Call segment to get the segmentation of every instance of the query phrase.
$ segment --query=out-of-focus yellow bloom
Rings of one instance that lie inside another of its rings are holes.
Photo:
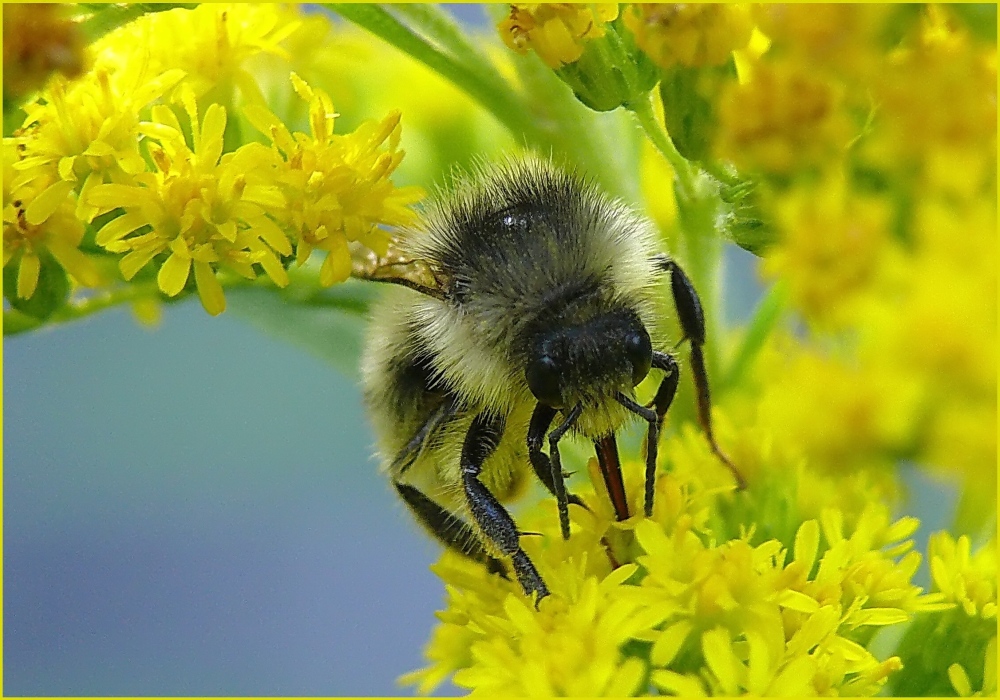
[[[744,49],[749,42],[754,25],[747,5],[703,4],[664,4],[629,4],[623,15],[623,22],[635,37],[637,45],[660,67],[669,68],[677,64],[690,67],[713,66],[725,63],[733,51]]]
[[[884,273],[884,255],[889,243],[890,207],[882,200],[850,192],[843,178],[834,175],[817,187],[812,183],[796,186],[782,196],[774,207],[774,218],[781,237],[781,245],[765,258],[761,270],[766,277],[786,279],[790,289],[793,303],[810,321],[837,326],[854,319],[859,296],[872,291],[880,274]]]
[[[891,17],[893,6],[884,4],[847,4],[811,3],[807,5],[793,4],[755,4],[751,6],[753,19],[761,31],[772,41],[775,51],[830,76],[850,75],[856,79],[864,80],[876,71],[882,49],[880,36]]]
[[[30,4],[12,3],[3,9],[3,80],[4,102],[17,99],[42,86],[47,78],[54,72],[59,72],[70,79],[78,76],[83,69],[85,61],[83,37],[76,24],[65,17],[65,7],[58,4]]]
[[[189,9],[177,8],[163,12],[149,13],[103,37],[93,45],[95,67],[103,68],[112,74],[134,62],[142,62],[150,76],[181,69],[185,75],[185,82],[199,100],[207,93],[212,93],[211,98],[231,107],[231,90],[236,86],[242,91],[244,100],[260,102],[260,88],[246,66],[254,57],[264,54],[288,58],[283,44],[302,24],[295,7],[278,4],[222,4],[208,3]],[[137,61],[137,53],[143,58]]]
[[[931,572],[935,589],[941,592],[946,600],[958,603],[967,615],[991,620],[997,616],[997,561],[995,540],[990,542],[972,554],[969,536],[963,535],[955,539],[949,532],[938,532],[931,536],[928,548]]]
[[[949,679],[956,693],[962,697],[980,696],[987,697],[995,697],[997,693],[997,640],[994,636],[986,646],[983,662],[983,683],[981,689],[974,692],[972,689],[970,679],[968,674],[963,666],[957,663],[951,665],[948,669]]]
[[[347,279],[352,265],[347,241],[358,241],[382,256],[387,250],[389,236],[379,225],[401,226],[412,223],[416,217],[410,206],[424,195],[420,187],[395,187],[389,178],[405,154],[399,147],[400,131],[400,113],[392,113],[379,122],[366,121],[350,134],[334,134],[335,113],[331,101],[324,91],[312,89],[293,73],[292,80],[298,95],[309,104],[310,134],[290,131],[278,118],[262,107],[248,107],[247,116],[258,129],[269,137],[273,144],[268,156],[262,147],[252,152],[272,169],[270,176],[283,194],[282,205],[269,210],[276,219],[295,239],[296,259],[300,265],[309,258],[314,247],[325,250],[327,255],[320,272],[321,284],[328,285]]]
[[[750,79],[745,83],[730,82],[725,85],[718,99],[719,130],[715,150],[716,157],[733,163],[740,170],[786,175],[793,171],[820,168],[839,161],[853,135],[850,122],[841,108],[841,92],[838,86],[810,72],[798,63],[761,61],[753,66]]]
[[[619,11],[617,4],[576,5],[565,3],[545,3],[541,4],[510,4],[510,15],[499,23],[498,28],[502,39],[510,48],[522,54],[532,48],[549,67],[555,69],[578,60],[582,56],[586,41],[604,36],[606,30],[604,24],[615,19]]]
[[[153,121],[141,124],[140,132],[159,143],[148,146],[157,171],[136,175],[134,185],[105,184],[94,187],[89,193],[90,203],[102,213],[120,208],[126,213],[108,222],[97,234],[96,242],[112,252],[127,253],[120,262],[121,273],[127,281],[161,253],[170,252],[157,273],[158,288],[171,297],[183,291],[193,268],[195,281],[204,308],[214,316],[225,309],[225,299],[215,271],[221,266],[249,279],[257,277],[252,265],[259,263],[275,283],[283,287],[288,281],[287,274],[275,254],[291,255],[291,244],[276,224],[267,217],[264,207],[281,203],[281,195],[274,186],[249,186],[244,168],[234,166],[234,155],[222,156],[226,112],[219,104],[209,106],[200,125],[195,100],[189,93],[185,106],[192,133],[192,146],[186,142],[183,130],[172,110],[162,105],[153,108]]]
[[[895,454],[906,451],[916,438],[921,394],[920,385],[905,373],[799,349],[786,359],[779,372],[772,374],[772,385],[764,389],[759,406],[761,422],[772,429],[787,432],[787,440],[781,440],[784,447],[794,449],[797,457],[808,456],[814,466],[845,472],[876,461],[888,464]]]

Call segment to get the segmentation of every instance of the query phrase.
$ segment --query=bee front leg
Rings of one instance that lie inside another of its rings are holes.
[[[519,544],[520,533],[510,514],[479,479],[485,460],[496,450],[506,425],[503,417],[492,416],[484,411],[474,418],[464,441],[460,462],[463,484],[470,512],[485,537],[504,555],[511,557],[513,568],[527,596],[537,593],[536,603],[550,594],[539,573]]]
[[[556,497],[561,519],[563,511],[567,513],[565,524],[562,532],[564,539],[569,539],[568,516],[568,504],[572,503],[587,508],[579,497],[567,492],[563,483],[557,483],[556,473],[548,456],[542,451],[545,435],[557,412],[557,410],[539,402],[532,415],[527,436],[527,442],[530,462],[537,476],[544,486]],[[559,477],[563,476],[560,470]],[[561,477],[558,482],[562,482]]]

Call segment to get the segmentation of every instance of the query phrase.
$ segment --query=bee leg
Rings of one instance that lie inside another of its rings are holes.
[[[456,396],[450,395],[438,408],[434,410],[425,422],[417,431],[396,457],[390,467],[390,474],[403,474],[419,457],[426,445],[427,438],[441,425],[445,423],[456,414],[459,408],[459,402]]]
[[[658,446],[659,418],[656,412],[639,404],[620,392],[616,392],[615,399],[628,410],[636,414],[649,423],[649,429],[647,439],[645,483],[644,506],[644,513],[647,518],[652,516],[655,476]]]
[[[506,578],[506,571],[502,562],[489,554],[482,545],[475,530],[462,520],[443,508],[418,489],[410,485],[399,482],[393,482],[397,492],[419,521],[439,540],[448,547],[475,561],[483,563],[491,573],[498,573]]]
[[[558,447],[559,441],[580,416],[583,408],[582,404],[577,404],[570,412],[562,424],[549,433],[549,445],[550,477],[554,487],[553,492],[556,496],[560,520],[561,531],[564,539],[569,539],[569,532],[568,499],[565,487],[565,480],[562,472],[560,455]]]
[[[689,279],[680,267],[672,260],[663,262],[663,267],[670,272],[672,293],[679,320],[685,337],[691,342],[691,366],[697,397],[699,422],[710,444],[713,453],[730,469],[740,489],[746,488],[746,483],[742,476],[718,445],[713,434],[711,420],[711,405],[708,379],[701,347],[705,344],[705,325],[703,309],[697,293]]]
[[[679,382],[680,372],[676,359],[671,354],[654,351],[652,359],[652,367],[664,371],[665,375],[650,406],[654,406],[658,418],[657,423],[658,431],[662,432],[665,416],[674,399]]]
[[[520,534],[511,516],[495,497],[479,479],[485,461],[497,448],[505,427],[505,418],[492,416],[484,412],[474,418],[464,441],[460,461],[463,484],[470,512],[485,537],[505,555],[511,557],[513,568],[527,596],[537,593],[536,603],[549,594],[548,590],[537,570],[520,546],[519,539]]]
[[[541,451],[545,436],[556,414],[556,410],[540,402],[534,410],[528,430],[527,439],[529,458],[536,475],[545,487],[559,500],[559,490],[557,486],[552,465],[547,455]],[[567,493],[563,484],[562,492],[567,503],[573,503],[582,507],[587,507],[578,497],[571,493]],[[563,531],[564,538],[568,540],[568,520],[567,526]],[[560,514],[563,508],[567,508],[568,514],[568,506],[560,502]]]

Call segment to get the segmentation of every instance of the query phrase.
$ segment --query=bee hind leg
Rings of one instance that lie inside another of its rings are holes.
[[[419,458],[426,446],[428,440],[439,427],[447,423],[459,411],[460,403],[456,396],[450,395],[438,408],[434,410],[396,457],[390,467],[390,473],[398,475],[403,473]]]
[[[463,445],[460,462],[463,485],[470,512],[485,538],[504,555],[510,557],[514,571],[526,595],[537,593],[536,604],[550,593],[534,565],[519,545],[520,533],[510,514],[479,479],[485,461],[497,448],[505,427],[505,419],[482,412],[473,419]]]
[[[706,340],[704,314],[700,299],[690,280],[680,267],[673,260],[663,259],[659,263],[662,269],[669,271],[671,280],[671,289],[678,316],[685,338],[690,341],[692,373],[696,389],[698,409],[698,420],[708,440],[714,454],[730,469],[740,489],[746,488],[746,482],[740,473],[717,444],[712,430],[710,393],[702,348]],[[664,353],[654,353],[654,366],[657,366],[657,356]],[[676,362],[672,366],[676,371]]]

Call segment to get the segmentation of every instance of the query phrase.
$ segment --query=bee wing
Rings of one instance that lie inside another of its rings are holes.
[[[448,279],[438,268],[429,261],[411,258],[402,254],[391,247],[385,256],[380,257],[373,251],[358,246],[352,250],[352,276],[361,279],[398,284],[436,298],[443,299],[447,296]]]

